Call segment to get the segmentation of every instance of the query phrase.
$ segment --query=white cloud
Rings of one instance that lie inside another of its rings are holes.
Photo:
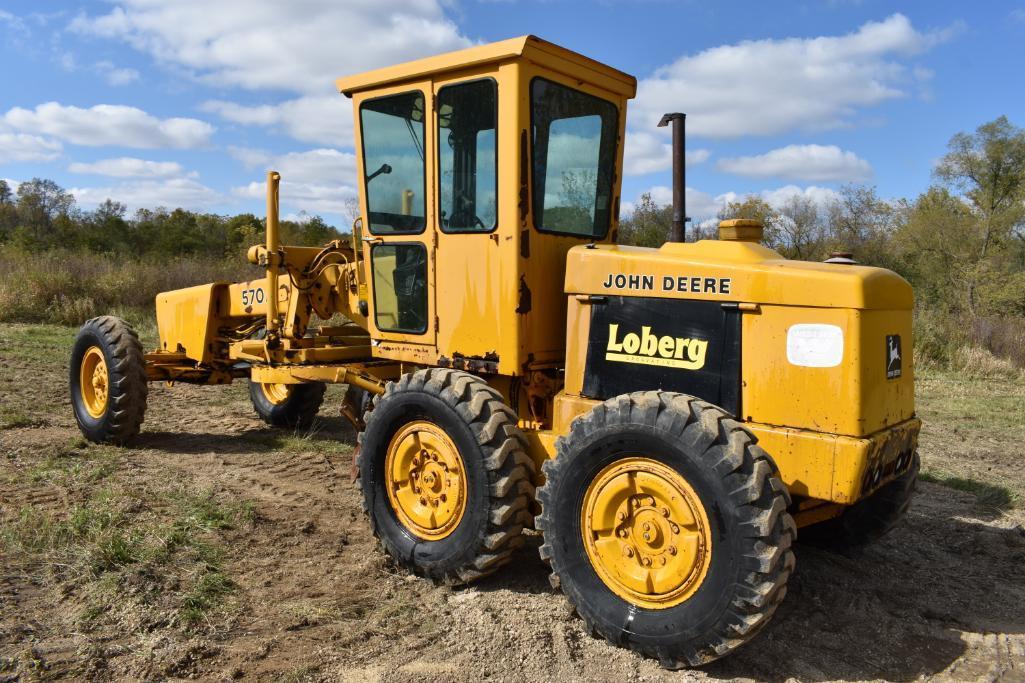
[[[197,176],[196,172],[187,173],[179,163],[173,162],[160,162],[128,157],[119,157],[99,160],[91,163],[76,162],[69,165],[68,170],[73,173],[100,175],[125,178],[168,178],[188,176],[193,177]]]
[[[321,148],[300,152],[292,152],[280,155],[273,155],[257,149],[231,147],[228,152],[250,169],[277,170],[284,180],[307,183],[354,185],[355,181],[355,154],[332,149]]]
[[[227,120],[244,125],[255,125],[274,128],[281,128],[290,136],[301,141],[327,145],[352,145],[353,136],[352,103],[338,93],[325,96],[304,96],[274,104],[250,106],[219,100],[213,100],[203,103],[200,108],[204,111],[214,113]]]
[[[792,198],[796,196],[810,199],[821,207],[838,198],[838,193],[831,189],[812,185],[804,188],[793,185],[787,185],[779,188],[751,193],[737,193],[731,191],[714,196],[691,187],[686,187],[686,207],[688,216],[693,219],[693,223],[705,227],[716,225],[715,215],[729,203],[742,201],[751,196],[759,197],[775,208],[781,208]],[[657,205],[670,205],[672,201],[672,188],[660,185],[644,191],[650,194],[653,202]],[[622,214],[626,216],[632,215],[637,202],[623,202]]]
[[[5,10],[0,10],[0,24],[7,26],[13,35],[11,36],[20,46],[21,42],[20,38],[26,38],[30,36],[30,31],[24,21],[19,17]]]
[[[177,0],[173,2],[154,2],[150,0],[119,0],[109,13],[98,16],[81,15],[71,23],[71,30],[121,40],[171,66],[185,69],[200,79],[213,84],[256,89],[270,88],[310,93],[329,87],[337,77],[471,45],[469,40],[460,34],[458,27],[444,15],[445,2],[438,0],[382,0],[343,3],[336,0],[293,0],[289,2],[253,2],[249,0]]]
[[[779,188],[751,193],[741,193],[729,192],[718,195],[716,199],[720,206],[733,202],[743,201],[747,197],[756,196],[762,199],[773,208],[781,208],[794,197],[799,197],[809,199],[815,202],[818,206],[823,207],[832,201],[839,198],[839,194],[832,189],[812,185],[802,188],[791,184]]]
[[[138,80],[140,75],[138,71],[134,69],[125,67],[119,67],[108,61],[101,61],[94,64],[92,68],[103,76],[109,85],[116,86],[126,85]]]
[[[624,153],[624,174],[629,175],[640,175],[672,169],[672,154],[671,145],[660,137],[648,132],[632,130],[627,135]],[[686,150],[685,159],[687,166],[703,163],[710,157],[710,151],[706,149]]]
[[[915,72],[906,65],[907,59],[950,37],[954,30],[919,32],[904,15],[895,14],[882,21],[865,23],[855,32],[840,36],[756,40],[708,49],[692,56],[685,56],[656,70],[653,75],[640,81],[632,121],[657,122],[664,112],[686,109],[689,133],[702,137],[729,138],[750,135],[773,135],[797,129],[815,130],[849,125],[859,109],[906,96],[906,86],[917,78]]]
[[[356,196],[356,191],[353,187],[328,184],[292,182],[283,178],[279,187],[281,205],[287,205],[297,211],[301,210],[316,214],[332,213],[337,214],[344,214],[346,210],[346,200]],[[266,184],[261,181],[255,181],[243,186],[232,188],[233,195],[249,199],[264,199],[266,195]]]
[[[86,109],[53,102],[37,105],[34,110],[16,107],[9,110],[2,120],[12,127],[24,131],[49,135],[83,146],[119,146],[141,148],[192,148],[206,145],[214,130],[210,124],[193,118],[175,118],[159,119],[136,107],[102,104]]]
[[[685,194],[687,215],[697,221],[715,215],[724,205],[718,196],[714,198],[707,193],[691,187],[685,187]],[[653,202],[658,206],[672,205],[673,193],[671,187],[660,185],[650,188],[641,194],[650,194]],[[631,215],[636,207],[636,202],[623,202],[621,212],[625,216]]]
[[[347,200],[356,196],[355,181],[355,154],[325,148],[275,155],[260,150],[232,147],[228,152],[250,169],[275,170],[281,174],[280,197],[281,202],[297,211],[302,210],[313,213],[345,213]],[[231,190],[235,195],[252,199],[264,199],[266,190],[265,181],[259,180]]]
[[[59,141],[33,135],[16,133],[6,133],[0,132],[0,163],[4,163],[28,161],[48,161],[57,158],[63,149]]]
[[[815,182],[851,182],[869,180],[872,176],[872,169],[869,163],[852,152],[841,150],[838,146],[806,145],[790,145],[759,155],[720,159],[716,165],[717,169],[738,175],[757,178],[779,178],[805,180]]]
[[[74,195],[78,203],[85,206],[95,206],[109,198],[125,204],[133,211],[142,208],[151,208],[160,207],[205,210],[223,201],[223,197],[215,191],[190,178],[175,178],[163,180],[141,180],[122,183],[115,186],[72,188],[68,191]]]
[[[235,123],[277,128],[300,141],[324,145],[352,145],[352,104],[334,90],[334,80],[341,76],[470,46],[471,42],[444,13],[449,0],[383,0],[352,2],[333,0],[296,0],[279,3],[255,3],[250,0],[181,0],[159,3],[148,0],[118,0],[111,12],[97,16],[81,15],[70,24],[73,31],[122,40],[171,68],[216,86],[235,86],[253,90],[276,90],[297,93],[297,98],[251,106],[220,100],[208,102],[203,108]]]
[[[126,85],[139,79],[139,73],[135,69],[118,67],[111,62],[103,59],[84,68],[101,76],[110,85],[115,86]],[[55,60],[66,72],[76,72],[83,68],[78,62],[73,53],[69,52],[62,52]]]

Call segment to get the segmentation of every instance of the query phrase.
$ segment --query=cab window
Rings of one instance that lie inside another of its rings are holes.
[[[613,103],[541,78],[535,78],[531,84],[532,154],[533,160],[533,209],[535,226],[542,231],[596,238],[604,237],[608,230],[612,212],[612,196],[618,129],[618,109]]]
[[[439,203],[441,229],[446,232],[486,232],[494,229],[496,220],[497,171],[496,148],[497,86],[493,80],[487,79],[447,86],[440,89],[437,99]]]
[[[376,234],[421,233],[426,225],[424,95],[420,92],[410,92],[364,101],[360,107],[360,122],[362,136],[365,190],[368,206],[370,232]]]
[[[373,245],[371,255],[374,284],[374,306],[375,320],[379,329],[386,331],[420,334],[427,330],[428,307],[426,282],[427,264],[426,248],[420,243],[390,243]]]

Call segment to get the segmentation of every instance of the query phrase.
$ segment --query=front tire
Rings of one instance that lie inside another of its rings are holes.
[[[358,465],[364,504],[373,532],[397,564],[442,584],[464,584],[496,571],[523,542],[521,531],[531,523],[534,465],[526,452],[526,439],[501,394],[474,375],[449,369],[433,368],[410,373],[387,385],[384,394],[377,397],[364,418],[367,427],[360,437]]]
[[[80,430],[87,439],[95,443],[122,445],[138,434],[145,415],[148,390],[142,347],[136,332],[123,319],[112,316],[101,316],[87,321],[80,329],[74,343],[70,361],[69,384],[73,411]]]
[[[558,456],[544,464],[546,483],[538,490],[542,511],[536,522],[544,537],[540,555],[551,564],[553,585],[560,586],[590,629],[611,642],[659,660],[667,668],[698,665],[723,656],[754,636],[769,620],[784,597],[795,560],[791,549],[797,530],[786,509],[791,501],[773,462],[743,427],[719,408],[694,398],[665,392],[640,392],[612,398],[573,422],[570,433],[557,441]]]

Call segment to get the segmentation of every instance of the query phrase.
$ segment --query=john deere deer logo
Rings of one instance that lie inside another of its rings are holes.
[[[668,336],[659,336],[652,334],[650,326],[642,326],[640,334],[631,332],[619,339],[619,324],[610,324],[606,360],[613,361],[695,370],[701,369],[705,363],[708,341],[696,339],[679,338]]]
[[[888,379],[900,377],[902,373],[902,367],[900,335],[888,335],[886,339],[887,347],[887,362],[886,375]]]

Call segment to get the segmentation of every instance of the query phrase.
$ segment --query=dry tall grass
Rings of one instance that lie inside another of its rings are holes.
[[[159,292],[220,280],[234,281],[255,276],[253,267],[237,259],[194,257],[182,259],[135,259],[83,252],[55,251],[37,254],[13,254],[0,259],[0,322],[56,323],[76,326],[93,316],[114,313],[137,323],[152,320],[154,297]]]

